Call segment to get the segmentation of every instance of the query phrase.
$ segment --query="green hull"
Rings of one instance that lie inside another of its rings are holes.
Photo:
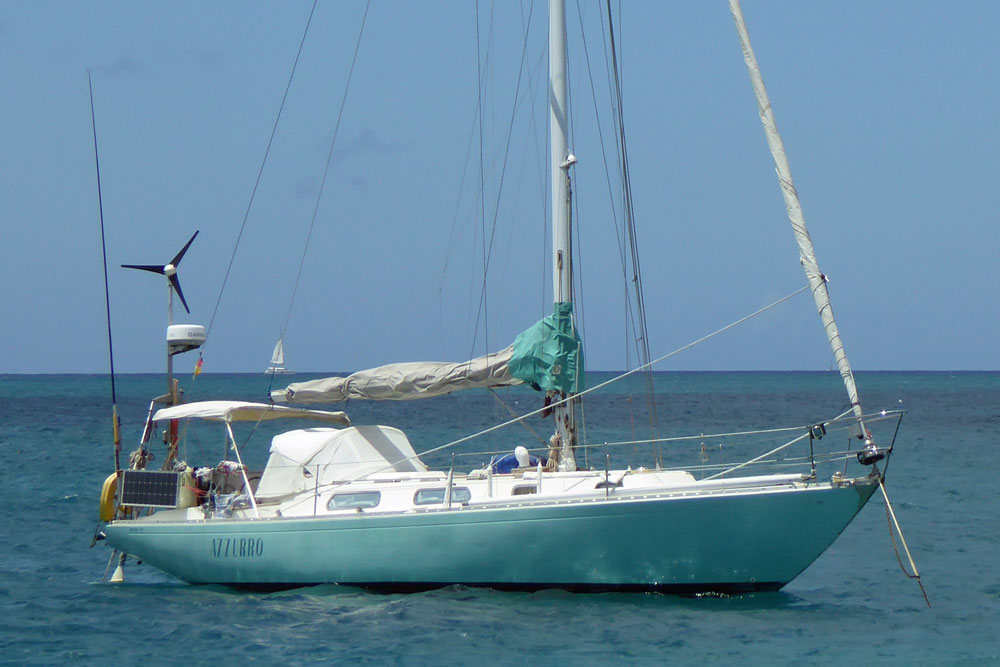
[[[600,500],[573,503],[495,508],[465,508],[432,512],[311,518],[241,519],[177,522],[117,520],[103,529],[110,545],[185,581],[252,587],[283,587],[323,583],[366,586],[392,590],[414,590],[456,584],[525,590],[556,587],[577,590],[656,590],[676,592],[777,590],[798,575],[834,541],[872,495],[877,481],[859,480],[853,485],[812,484],[802,488],[704,495]]]

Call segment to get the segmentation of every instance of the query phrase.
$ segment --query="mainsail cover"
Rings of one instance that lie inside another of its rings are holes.
[[[354,373],[345,377],[333,377],[291,384],[285,389],[272,392],[272,399],[299,403],[338,402],[354,399],[389,400],[408,400],[433,397],[464,389],[507,386],[522,383],[510,375],[509,362],[513,352],[513,345],[504,350],[461,363],[445,362],[410,362],[390,364]]]
[[[573,393],[582,390],[583,364],[582,344],[572,320],[572,306],[568,303],[557,303],[553,314],[544,318],[518,336],[512,345],[499,352],[463,362],[410,362],[390,364],[352,374],[290,384],[284,389],[273,391],[270,396],[274,401],[302,403],[332,403],[355,399],[386,400],[409,400],[433,397],[464,389],[501,387],[526,383],[539,390]]]

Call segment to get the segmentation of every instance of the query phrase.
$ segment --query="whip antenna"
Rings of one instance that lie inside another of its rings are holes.
[[[120,425],[117,407],[113,347],[107,262],[105,231],[99,161],[99,157],[91,71],[87,69],[91,114],[96,174],[102,247],[106,309],[107,332],[109,353],[112,407],[113,429],[113,437],[115,449],[115,463],[116,471],[121,469],[119,457],[121,445],[120,436]]]

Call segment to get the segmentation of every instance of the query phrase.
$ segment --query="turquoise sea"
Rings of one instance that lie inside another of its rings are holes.
[[[0,548],[0,662],[14,664],[214,664],[327,662],[341,664],[698,664],[1000,664],[1000,372],[861,372],[857,378],[866,410],[906,409],[886,481],[888,491],[933,606],[928,609],[916,583],[901,573],[888,531],[884,504],[878,494],[826,553],[781,592],[730,597],[676,597],[653,594],[510,593],[458,587],[402,596],[329,585],[268,594],[183,584],[148,567],[129,562],[124,585],[101,584],[109,553],[103,543],[88,549],[97,524],[97,498],[103,478],[113,469],[108,376],[62,375],[0,375],[0,450],[2,454]],[[706,433],[812,423],[843,411],[846,401],[836,373],[657,373],[654,381],[661,434]],[[353,401],[346,408],[355,423],[386,423],[404,428],[419,452],[505,419],[509,409],[486,392],[426,401],[376,405]],[[585,409],[589,442],[649,437],[639,377],[588,399]],[[151,397],[165,392],[161,375],[130,375],[117,378],[125,457],[134,447]],[[261,401],[269,386],[263,375],[204,375],[188,386],[188,399],[231,398]],[[472,469],[482,462],[481,452],[535,437],[518,426],[514,431],[428,457],[429,465]],[[522,413],[539,406],[538,396],[525,388],[500,394],[509,407]],[[251,466],[266,460],[269,432],[258,432],[243,451]],[[700,443],[671,445],[664,459],[696,462]],[[590,385],[611,376],[593,372]],[[211,457],[217,442],[204,442]]]

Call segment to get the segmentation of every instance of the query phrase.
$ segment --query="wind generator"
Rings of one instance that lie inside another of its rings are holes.
[[[199,232],[197,230],[179,252],[165,265],[139,265],[123,264],[122,268],[141,270],[165,276],[167,280],[168,293],[167,312],[167,374],[168,392],[161,402],[173,405],[180,403],[176,383],[173,378],[173,356],[202,346],[206,339],[206,331],[204,326],[188,324],[173,324],[173,294],[176,292],[186,312],[191,313],[183,293],[177,273],[179,264]]]

